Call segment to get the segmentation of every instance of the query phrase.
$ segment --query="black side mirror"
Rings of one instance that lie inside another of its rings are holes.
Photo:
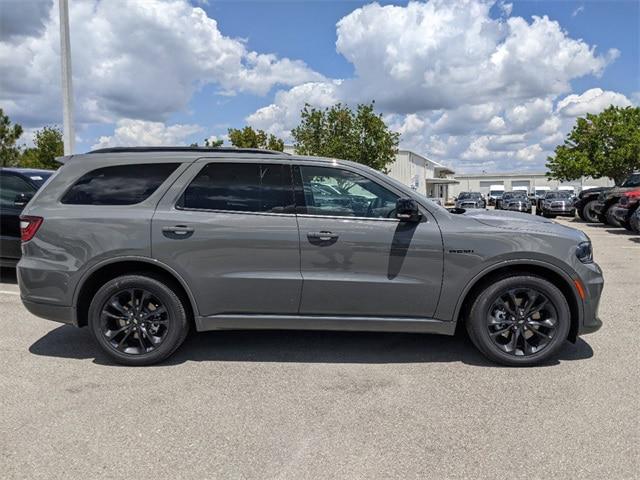
[[[419,210],[418,203],[414,199],[406,198],[399,198],[396,203],[396,218],[404,222],[418,222],[421,218],[421,214]]]
[[[14,201],[14,206],[17,207],[23,207],[33,198],[33,194],[29,193],[20,193],[15,196]]]

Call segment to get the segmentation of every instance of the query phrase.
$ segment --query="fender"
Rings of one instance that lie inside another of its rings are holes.
[[[578,312],[579,316],[578,321],[582,325],[583,317],[583,303],[577,295],[573,286],[573,279],[580,279],[575,272],[570,273],[554,264],[542,260],[517,258],[499,261],[486,267],[472,277],[465,285],[459,296],[454,309],[452,320],[457,322],[463,303],[471,289],[486,275],[501,268],[512,266],[525,266],[530,265],[545,268],[556,273],[566,281],[578,306],[579,304]]]
[[[200,315],[195,300],[189,287],[185,280],[173,269],[164,263],[150,257],[138,256],[120,256],[101,261],[94,265],[84,273],[76,284],[72,299],[72,306],[74,309],[77,307],[79,294],[85,284],[86,280],[94,273],[98,270],[106,266],[129,261],[134,261],[146,263],[162,269],[176,279],[181,285],[187,294],[193,311],[196,316]]]

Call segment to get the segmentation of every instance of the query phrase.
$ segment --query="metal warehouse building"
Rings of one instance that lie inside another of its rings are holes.
[[[607,178],[594,179],[589,177],[584,177],[578,180],[567,182],[561,182],[549,179],[544,173],[535,173],[524,172],[520,173],[492,173],[470,174],[460,174],[453,177],[459,182],[452,187],[453,196],[457,196],[460,192],[469,191],[479,192],[488,195],[490,185],[502,185],[506,191],[510,191],[515,187],[526,187],[529,192],[534,191],[536,187],[540,187],[545,186],[551,189],[556,189],[561,186],[573,186],[576,193],[588,187],[605,186],[613,186],[613,181]]]

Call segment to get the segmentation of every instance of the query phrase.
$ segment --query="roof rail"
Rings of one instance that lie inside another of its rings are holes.
[[[267,154],[282,155],[291,155],[284,152],[264,149],[250,148],[224,147],[201,147],[179,146],[138,146],[136,147],[114,147],[97,149],[87,152],[88,154],[103,153],[115,153],[138,152],[194,152],[235,153]]]

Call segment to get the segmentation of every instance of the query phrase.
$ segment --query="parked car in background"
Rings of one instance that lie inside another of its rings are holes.
[[[0,168],[0,267],[15,267],[21,255],[20,243],[21,239],[19,217],[23,209],[36,192],[54,172],[49,170],[14,168]]]
[[[503,195],[505,190],[503,185],[497,184],[493,185],[490,185],[489,192],[489,205],[496,205],[498,199],[502,198],[502,194]]]
[[[566,190],[564,191],[556,190],[558,191],[550,191],[546,193],[544,198],[539,201],[536,207],[536,215],[540,215],[549,218],[554,218],[557,216],[575,216],[575,209],[572,192]]]
[[[612,187],[592,187],[583,189],[579,194],[574,204],[576,211],[581,219],[585,221],[594,223],[599,221],[595,206],[598,200],[598,197],[601,192],[610,190]]]
[[[628,177],[622,185],[600,192],[597,201],[594,206],[594,209],[600,222],[614,226],[621,226],[620,224],[613,215],[613,209],[625,192],[633,190],[640,187],[640,172],[635,172]]]
[[[640,208],[636,208],[635,212],[631,215],[629,222],[630,224],[631,230],[636,233],[640,233]]]
[[[484,209],[487,205],[483,195],[479,192],[461,192],[455,202],[455,207],[458,208],[468,209],[473,208],[479,208]]]
[[[612,214],[616,221],[618,222],[628,230],[633,230],[631,226],[631,220],[632,216],[636,211],[640,203],[640,187],[639,189],[628,191],[623,193],[618,203],[612,208]]]
[[[526,191],[519,191],[505,192],[500,202],[496,205],[496,209],[498,209],[514,211],[530,213],[532,212],[532,206]]]
[[[23,252],[17,274],[23,305],[36,316],[88,328],[97,343],[114,361],[132,365],[153,364],[170,356],[183,342],[190,327],[200,331],[230,329],[292,329],[393,331],[452,335],[463,325],[477,348],[490,360],[511,366],[528,366],[547,361],[559,352],[566,340],[600,329],[597,311],[603,284],[602,270],[594,263],[591,242],[583,232],[539,218],[511,212],[474,209],[452,212],[435,204],[403,184],[361,164],[335,159],[289,155],[279,152],[223,148],[109,148],[60,159],[65,165],[34,197],[22,214]]]

